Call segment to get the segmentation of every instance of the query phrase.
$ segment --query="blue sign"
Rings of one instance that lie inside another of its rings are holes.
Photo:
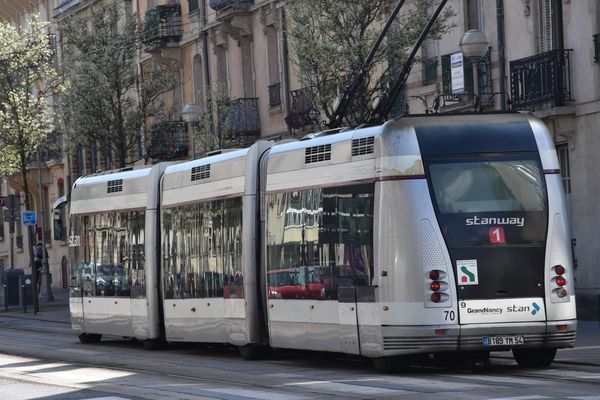
[[[23,225],[36,225],[36,212],[34,211],[23,211],[22,214],[22,221]]]

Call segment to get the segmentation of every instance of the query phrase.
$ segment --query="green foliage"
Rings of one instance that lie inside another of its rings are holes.
[[[286,7],[289,18],[289,37],[293,63],[298,69],[303,86],[307,88],[313,102],[330,120],[334,107],[334,100],[350,79],[356,76],[361,68],[386,21],[389,13],[395,6],[398,0],[348,0],[344,1],[322,0],[293,0]],[[406,4],[380,47],[367,71],[366,78],[359,87],[353,102],[349,108],[346,122],[352,126],[364,122],[370,110],[370,105],[374,98],[394,80],[426,23],[429,13],[440,2],[436,0],[415,0],[410,7]],[[455,26],[447,23],[454,13],[447,5],[429,34],[429,38],[438,38]]]
[[[104,4],[99,8],[92,10],[89,15],[76,14],[61,21],[59,28],[63,35],[63,68],[71,77],[72,84],[62,99],[62,113],[66,134],[71,148],[94,145],[104,153],[113,156],[116,168],[124,166],[139,145],[140,140],[147,138],[146,122],[151,118],[160,121],[164,107],[161,95],[173,89],[178,80],[176,74],[162,70],[158,64],[153,64],[141,77],[137,65],[137,56],[141,49],[141,39],[142,29],[135,16],[124,11],[128,2]]]
[[[229,97],[225,86],[219,85],[211,94],[208,100],[208,107],[201,113],[198,121],[193,126],[193,136],[196,153],[203,154],[212,151],[226,148],[237,144],[235,134],[233,109],[230,105]]]
[[[0,174],[7,176],[17,173],[26,174],[27,165],[36,159],[37,151],[53,128],[53,111],[48,106],[47,97],[52,93],[59,93],[63,88],[59,74],[54,65],[54,54],[49,44],[48,23],[40,22],[39,17],[34,15],[29,23],[19,29],[4,21],[0,22],[0,143],[2,150],[0,154]],[[23,176],[23,183],[27,178]]]

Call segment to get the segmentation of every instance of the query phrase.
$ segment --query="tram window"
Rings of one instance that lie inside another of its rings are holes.
[[[75,276],[75,281],[80,280],[82,287],[83,296],[103,296],[136,297],[145,296],[144,251],[144,212],[139,211],[111,214],[98,214],[86,216],[78,216],[73,219],[73,229],[71,233],[71,255],[74,263],[72,269],[76,271],[79,277]],[[136,290],[132,291],[132,283]]]
[[[338,287],[367,286],[371,284],[373,267],[373,197],[374,185],[365,185],[307,190],[269,195],[267,220],[268,232],[268,272],[269,294],[271,298],[316,299],[337,299]]]
[[[430,177],[437,204],[440,211],[445,214],[501,211],[545,211],[545,188],[541,171],[537,162],[532,160],[515,160],[493,161],[487,161],[443,163],[434,163],[429,166]]]
[[[228,298],[243,298],[243,278],[241,260],[242,249],[241,245],[242,227],[242,198],[219,200],[162,209],[163,281],[165,298],[174,299],[223,297]]]

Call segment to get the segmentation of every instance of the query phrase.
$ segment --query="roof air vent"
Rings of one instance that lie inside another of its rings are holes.
[[[122,179],[118,179],[116,180],[112,180],[107,182],[107,193],[112,193],[121,192],[123,189],[123,181]]]
[[[352,140],[352,156],[360,156],[374,153],[374,136],[369,136],[371,137],[366,137]]]
[[[331,144],[325,144],[327,145],[322,145],[310,147],[306,148],[305,157],[305,164],[313,163],[330,160],[331,158]]]
[[[210,177],[210,164],[199,166],[191,168],[191,181],[206,179]]]

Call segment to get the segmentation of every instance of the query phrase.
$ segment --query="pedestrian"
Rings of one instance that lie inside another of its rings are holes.
[[[34,245],[34,265],[36,269],[36,277],[38,293],[40,293],[41,289],[41,276],[43,259],[45,250],[43,244],[39,241],[35,247]],[[46,253],[47,256],[47,250]]]

